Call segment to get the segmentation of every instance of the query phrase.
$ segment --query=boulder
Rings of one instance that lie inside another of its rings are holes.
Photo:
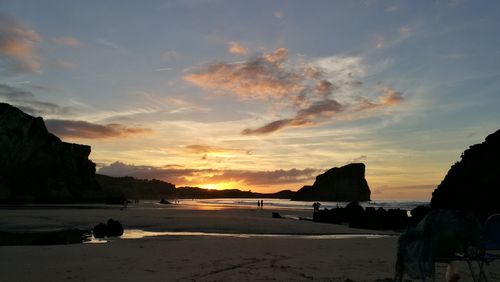
[[[301,201],[333,201],[348,202],[355,201],[360,202],[365,201],[369,201],[371,192],[365,177],[365,165],[362,163],[352,163],[339,168],[336,167],[329,170],[322,174],[317,176],[313,186],[305,186],[299,190],[293,195],[292,200]]]
[[[119,221],[111,219],[108,219],[107,224],[103,223],[100,223],[95,226],[93,230],[93,234],[95,238],[114,237],[123,235],[124,231],[122,224]]]
[[[59,138],[48,132],[41,117],[33,117],[8,104],[0,103],[0,168],[0,202],[9,203],[19,203],[48,202],[53,203],[76,202],[91,202],[102,200],[103,196],[101,189],[95,179],[95,164],[88,159],[91,150],[90,146],[62,142]]]
[[[432,209],[453,209],[474,211],[483,221],[488,215],[500,212],[500,206],[498,203],[500,199],[500,129],[487,137],[483,143],[470,146],[467,150],[462,153],[460,161],[452,165],[446,176],[432,194],[431,205]]]
[[[111,219],[108,219],[107,224],[107,229],[106,236],[108,237],[112,237],[119,236],[123,235],[124,230],[122,225],[119,221]]]

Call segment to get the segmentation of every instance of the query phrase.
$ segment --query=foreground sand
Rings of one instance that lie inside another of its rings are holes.
[[[396,257],[397,237],[336,239],[276,238],[249,237],[245,238],[198,236],[160,236],[138,239],[115,239],[108,243],[53,246],[14,246],[0,247],[0,281],[305,281],[309,280],[324,281],[344,281],[348,279],[356,281],[390,281],[393,276]],[[153,205],[121,211],[117,208],[59,209],[1,209],[0,230],[13,230],[67,228],[90,228],[97,223],[111,217],[119,220],[128,228],[156,231],[185,231],[231,233],[273,234],[370,234],[374,231],[354,229],[339,225],[324,224],[288,219],[271,219],[271,209],[219,209],[212,207],[205,210],[190,206],[177,206],[158,209]],[[489,266],[490,280],[500,281],[500,263]],[[310,216],[310,211],[278,211],[283,215]],[[443,281],[445,265],[438,265],[438,281]],[[465,281],[470,281],[464,264],[458,264]]]

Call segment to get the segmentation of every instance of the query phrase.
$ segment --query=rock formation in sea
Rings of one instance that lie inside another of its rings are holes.
[[[103,200],[103,193],[95,178],[95,164],[88,159],[91,150],[90,146],[63,142],[56,136],[48,132],[41,117],[33,117],[6,103],[0,103],[0,202],[9,203],[30,203],[43,202],[48,203],[83,202],[91,202]]]
[[[452,165],[442,182],[432,194],[431,205],[432,209],[453,209],[470,210],[474,212],[484,219],[487,215],[500,212],[500,129],[487,137],[483,143],[473,145],[463,152],[460,161]]]
[[[355,201],[359,202],[364,201],[369,201],[371,192],[365,177],[365,165],[362,163],[352,163],[339,168],[337,167],[328,170],[322,174],[317,176],[313,186],[305,186],[299,190],[293,195],[292,200],[303,201],[333,201],[348,202]]]

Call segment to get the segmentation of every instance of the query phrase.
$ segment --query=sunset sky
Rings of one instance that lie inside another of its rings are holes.
[[[284,189],[298,190],[303,184],[313,184],[315,176],[329,168],[353,162],[364,162],[373,199],[430,199],[433,190],[468,146],[483,141],[486,136],[500,128],[500,1],[444,1],[241,1],[195,0],[175,1],[0,1],[0,101],[10,103],[33,115],[44,117],[49,130],[65,141],[92,145],[91,157],[102,174],[162,179],[180,186],[189,185],[210,188],[234,188],[263,192],[273,192]]]

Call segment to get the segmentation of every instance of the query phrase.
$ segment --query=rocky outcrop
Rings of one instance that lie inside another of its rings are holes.
[[[74,144],[63,142],[56,136],[48,132],[41,117],[33,117],[8,104],[0,103],[0,202],[34,203],[39,202],[48,202],[53,203],[97,201],[103,199],[103,194],[95,178],[95,164],[88,159],[91,150],[90,146]]]
[[[431,203],[432,209],[453,209],[470,210],[475,212],[483,218],[490,214],[500,212],[500,129],[494,133],[488,136],[484,143],[473,145],[461,154],[461,160],[452,166],[441,183],[433,193]]]
[[[361,201],[369,201],[371,193],[365,177],[365,165],[362,163],[352,163],[339,168],[335,167],[316,177],[316,180],[312,186],[305,186],[296,192],[292,199],[292,200],[309,201],[338,201],[342,202]]]

